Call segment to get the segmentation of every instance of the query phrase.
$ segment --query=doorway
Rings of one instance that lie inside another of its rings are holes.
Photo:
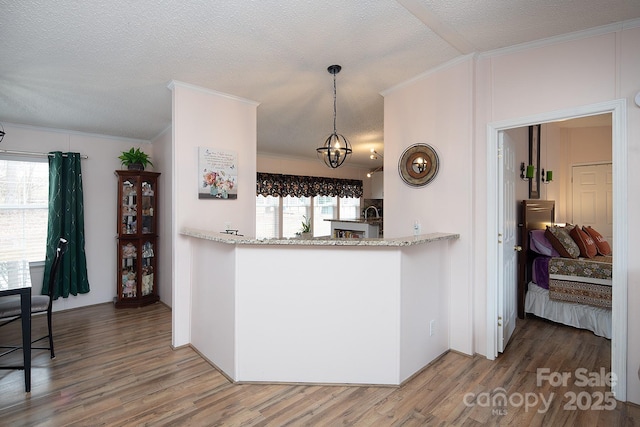
[[[626,401],[627,309],[627,255],[624,250],[627,244],[626,197],[627,190],[626,141],[626,100],[622,99],[604,103],[547,113],[539,115],[488,124],[487,145],[487,301],[487,358],[494,360],[498,352],[498,331],[497,324],[499,300],[498,283],[499,270],[503,267],[499,264],[500,245],[495,242],[499,231],[499,205],[498,201],[499,175],[498,151],[500,134],[508,129],[578,117],[607,113],[612,114],[612,135],[614,183],[614,206],[613,249],[616,254],[613,265],[613,291],[612,371],[616,373],[618,381],[612,388],[618,400]]]

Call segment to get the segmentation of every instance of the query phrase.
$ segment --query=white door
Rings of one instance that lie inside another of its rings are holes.
[[[573,223],[582,226],[590,226],[601,234],[612,247],[613,243],[613,215],[612,164],[603,164],[572,166]]]
[[[518,258],[517,233],[516,202],[515,198],[516,190],[516,178],[517,174],[514,145],[509,136],[502,131],[499,136],[499,151],[502,157],[499,163],[498,174],[499,190],[498,188],[499,216],[498,226],[499,234],[498,239],[499,243],[498,294],[498,317],[497,321],[498,333],[498,352],[502,353],[512,335],[515,328],[517,313],[517,276]]]

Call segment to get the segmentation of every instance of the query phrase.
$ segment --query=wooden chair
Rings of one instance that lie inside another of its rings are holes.
[[[50,350],[52,359],[55,358],[52,330],[52,308],[53,294],[56,282],[60,261],[67,248],[68,241],[60,237],[57,247],[50,273],[48,291],[48,295],[32,295],[31,300],[31,314],[46,312],[47,316],[48,334],[32,341],[32,344],[48,338],[49,343],[48,347],[32,347],[32,349],[45,349]],[[0,298],[0,322],[0,328],[21,318],[21,306],[19,297],[6,297]],[[0,348],[7,349],[1,356],[5,355],[22,348],[14,346],[0,346]]]

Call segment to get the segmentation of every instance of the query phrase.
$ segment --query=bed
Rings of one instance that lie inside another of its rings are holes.
[[[559,323],[591,331],[597,335],[611,339],[612,254],[608,243],[594,230],[589,227],[578,227],[573,225],[555,226],[555,201],[537,200],[522,200],[519,225],[522,250],[519,257],[518,298],[518,316],[523,319],[527,313]]]

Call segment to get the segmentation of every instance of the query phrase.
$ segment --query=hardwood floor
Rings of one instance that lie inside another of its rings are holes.
[[[23,371],[0,371],[0,425],[23,426],[123,426],[141,425],[210,426],[216,425],[285,426],[313,425],[408,426],[436,425],[629,426],[640,425],[640,407],[615,401],[615,409],[578,409],[599,403],[606,408],[613,403],[598,399],[608,390],[606,386],[580,386],[575,374],[577,368],[585,368],[587,373],[608,372],[610,365],[610,341],[586,332],[536,319],[520,320],[506,352],[495,361],[488,361],[483,356],[468,357],[450,351],[401,387],[232,384],[190,348],[171,350],[171,313],[167,307],[157,304],[138,309],[115,309],[110,303],[54,314],[54,333],[57,358],[50,361],[48,351],[36,351],[33,356],[32,391],[24,394]],[[549,368],[550,372],[570,373],[566,386],[555,386],[544,380],[538,387],[536,371],[538,367]],[[0,329],[0,342],[20,342],[18,325]],[[35,318],[34,336],[45,330],[45,318]],[[499,406],[501,393],[508,404]],[[5,356],[0,363],[10,362]],[[579,398],[572,401],[572,392]],[[21,358],[20,353],[10,357]]]

